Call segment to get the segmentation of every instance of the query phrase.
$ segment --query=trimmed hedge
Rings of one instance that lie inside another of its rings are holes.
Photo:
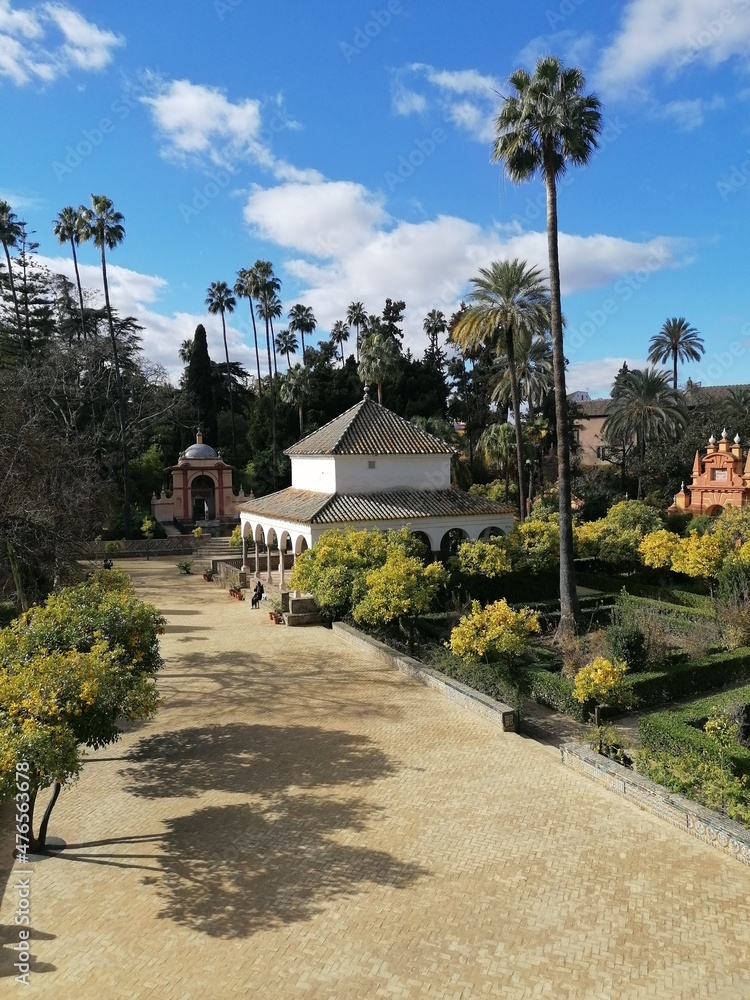
[[[713,608],[713,602],[709,595],[684,589],[684,587],[665,587],[646,583],[636,577],[624,576],[620,577],[585,571],[576,571],[576,581],[578,585],[608,593],[618,593],[624,588],[630,595],[664,602],[669,604],[691,608]]]
[[[696,693],[713,690],[750,678],[750,648],[744,647],[739,649],[712,654],[698,659],[680,660],[673,661],[662,670],[629,674],[625,675],[625,684],[632,694],[634,707],[643,707],[681,699]]]
[[[691,606],[685,606],[677,604],[671,604],[659,599],[628,594],[627,601],[631,606],[648,608],[653,609],[662,615],[692,620],[715,619],[715,610],[710,600],[707,605]]]
[[[539,668],[526,670],[528,679],[530,696],[539,703],[563,713],[581,722],[586,721],[589,715],[589,707],[576,701],[573,696],[574,685],[572,681],[557,674]]]
[[[706,735],[702,728],[703,721],[719,710],[730,705],[750,703],[750,684],[734,690],[698,700],[679,710],[656,713],[642,717],[639,723],[639,736],[642,746],[656,754],[666,753],[679,758],[691,752],[703,753],[715,760],[721,760],[721,751],[717,743]],[[733,747],[726,751],[726,758],[735,774],[750,774],[750,749],[742,747]]]
[[[524,698],[521,688],[522,678],[512,677],[507,669],[498,663],[490,664],[485,662],[469,663],[446,649],[434,647],[424,659],[427,664],[447,676],[464,684],[473,689],[494,699],[506,703],[518,711]]]

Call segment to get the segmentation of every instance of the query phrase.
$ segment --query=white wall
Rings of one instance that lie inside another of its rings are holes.
[[[382,456],[336,456],[336,492],[346,494],[359,494],[380,491],[405,489],[418,490],[450,489],[450,455],[410,455]],[[370,469],[369,464],[374,462],[375,467]]]
[[[331,494],[336,492],[336,473],[334,457],[291,457],[293,488]]]

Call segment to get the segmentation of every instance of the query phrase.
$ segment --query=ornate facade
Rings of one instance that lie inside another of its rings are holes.
[[[731,445],[724,430],[718,445],[712,434],[705,455],[702,459],[700,453],[696,451],[690,487],[685,488],[684,483],[673,504],[669,509],[670,513],[685,513],[695,516],[704,515],[717,516],[727,505],[740,507],[750,503],[750,451],[745,459],[739,435]]]

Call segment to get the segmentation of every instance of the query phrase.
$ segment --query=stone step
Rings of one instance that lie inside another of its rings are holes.
[[[318,609],[315,600],[311,597],[304,597],[298,598],[290,597],[289,602],[289,610],[291,614],[297,615],[318,614]]]
[[[317,625],[321,624],[321,617],[318,612],[310,613],[292,613],[290,612],[283,615],[284,620],[286,625],[292,627],[298,626]]]

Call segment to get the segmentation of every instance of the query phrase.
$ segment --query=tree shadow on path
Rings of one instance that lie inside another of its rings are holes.
[[[213,937],[242,938],[292,922],[309,920],[334,898],[354,896],[368,884],[403,889],[430,873],[418,864],[401,861],[386,852],[339,842],[334,836],[340,831],[361,831],[374,810],[362,801],[339,801],[303,794],[282,797],[264,809],[242,804],[205,808],[168,821],[163,847],[163,877],[145,877],[144,884],[154,886],[164,905],[159,916]]]
[[[367,736],[310,726],[278,726],[237,723],[180,729],[141,738],[129,751],[127,758],[134,766],[123,769],[126,791],[136,796],[153,798],[194,797],[206,791],[219,791],[267,795],[293,786],[303,788],[345,784],[352,785],[369,783],[393,775],[396,769],[384,753]]]

